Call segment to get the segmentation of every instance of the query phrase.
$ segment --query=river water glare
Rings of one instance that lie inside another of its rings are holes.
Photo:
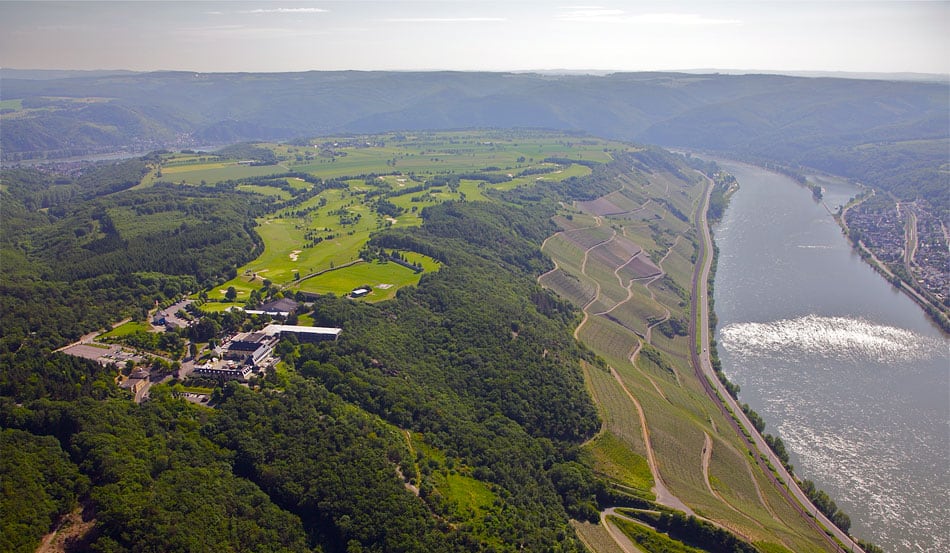
[[[809,190],[782,175],[730,161],[718,160],[722,167],[737,177],[740,187],[713,233],[720,252],[714,288],[718,349],[726,375],[741,387],[740,402],[746,402],[766,420],[766,432],[780,435],[787,447],[797,476],[810,479],[829,494],[852,519],[851,535],[877,543],[889,552],[950,552],[950,342],[913,301],[896,290],[855,254],[830,213],[860,191],[846,182],[826,180],[823,204],[814,201]]]

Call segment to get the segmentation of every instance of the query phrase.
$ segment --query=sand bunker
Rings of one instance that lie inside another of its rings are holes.
[[[303,250],[293,250],[289,255],[290,260],[296,262],[298,259],[298,255],[303,252],[301,251]]]

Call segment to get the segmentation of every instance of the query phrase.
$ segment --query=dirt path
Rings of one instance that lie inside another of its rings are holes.
[[[53,531],[45,535],[35,553],[61,553],[70,550],[81,550],[81,546],[91,537],[96,521],[91,511],[80,505],[62,519]]]
[[[647,453],[647,459],[654,481],[653,491],[656,496],[656,502],[674,509],[680,510],[689,515],[695,516],[694,512],[684,503],[671,493],[666,486],[658,469],[650,439],[650,433],[643,410],[638,400],[629,390],[617,371],[613,367],[609,367],[610,372],[634,405],[641,423],[642,434]]]
[[[636,370],[648,380],[654,388],[657,393],[666,401],[672,403],[653,379],[637,366],[636,362],[636,358],[639,354],[642,348],[643,342],[639,340],[634,350],[629,357],[629,360]]]
[[[595,282],[595,292],[591,300],[581,308],[584,315],[582,320],[575,329],[573,334],[575,339],[579,339],[579,332],[588,320],[590,315],[589,310],[590,306],[599,299],[601,290],[600,282],[595,279],[591,279]],[[602,245],[610,242],[616,235],[616,231],[612,231],[611,237],[603,241],[593,245],[585,250],[580,269],[582,275],[587,276],[586,269],[590,252]],[[594,228],[602,226],[602,218],[596,215],[595,220],[597,223],[596,227],[589,227]]]
[[[713,488],[710,481],[709,472],[709,465],[712,454],[713,443],[711,438],[708,433],[704,431],[704,443],[702,451],[702,466],[703,478],[707,488],[710,493],[722,501],[721,497]]]
[[[607,530],[610,535],[621,549],[627,553],[644,553],[644,551],[636,546],[619,528],[612,524],[607,519],[608,516],[616,516],[626,518],[621,514],[617,513],[615,508],[611,507],[601,512],[600,517],[600,522]]]
[[[409,429],[404,431],[407,444],[412,461],[414,467],[418,478],[422,474],[415,460],[416,458],[416,454],[412,444],[411,435]],[[413,485],[409,480],[405,478],[397,464],[396,469],[399,476],[404,482],[404,487],[418,497],[420,493],[419,487],[417,485]]]

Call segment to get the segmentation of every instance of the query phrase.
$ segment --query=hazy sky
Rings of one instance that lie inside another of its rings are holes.
[[[393,1],[101,2],[0,2],[0,66],[12,68],[232,71],[289,71],[351,69],[425,69],[504,70],[547,69],[662,70],[695,68],[950,73],[950,2],[762,1],[563,1]]]

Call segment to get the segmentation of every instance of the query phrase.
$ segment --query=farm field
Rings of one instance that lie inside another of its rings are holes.
[[[630,150],[630,146],[610,141],[545,132],[507,131],[396,134],[321,138],[294,144],[261,143],[243,151],[265,151],[277,165],[253,165],[207,152],[166,154],[137,187],[146,188],[159,180],[193,186],[231,186],[240,191],[256,195],[273,208],[253,222],[264,246],[259,256],[209,292],[206,310],[214,310],[232,287],[237,305],[259,298],[265,285],[286,293],[301,292],[344,295],[361,286],[372,286],[372,292],[360,301],[381,301],[393,297],[399,288],[416,284],[425,272],[438,270],[438,263],[413,251],[394,252],[422,268],[421,272],[392,263],[360,263],[361,252],[374,232],[393,226],[414,226],[422,223],[421,211],[426,207],[448,201],[498,201],[492,193],[590,175],[591,168],[574,160],[589,164],[610,161],[611,151]],[[132,218],[117,212],[117,223],[133,225]]]

